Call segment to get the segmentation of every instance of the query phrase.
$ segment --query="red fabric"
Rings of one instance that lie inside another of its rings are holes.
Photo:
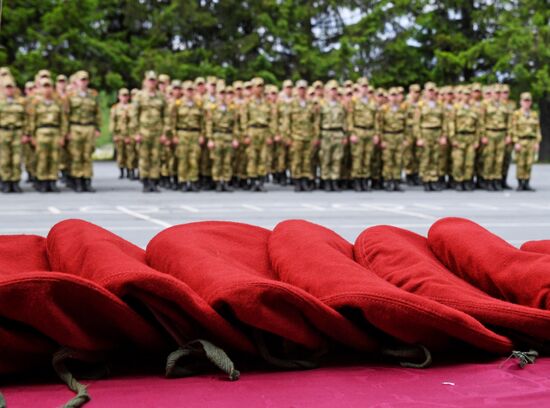
[[[270,254],[273,264],[281,279],[303,288],[336,310],[356,309],[360,311],[366,321],[382,331],[404,342],[413,344],[420,343],[433,349],[446,349],[452,341],[458,339],[484,349],[505,352],[510,349],[510,342],[488,330],[473,318],[461,312],[425,298],[404,291],[379,278],[370,268],[361,251],[357,251],[357,259],[364,267],[354,261],[353,246],[334,232],[321,226],[304,221],[286,221],[277,225],[270,241]]]
[[[173,337],[175,341],[181,345],[197,338],[213,339],[219,344],[227,345],[242,351],[253,351],[253,347],[244,336],[234,329],[185,283],[151,268],[145,264],[145,251],[112,233],[100,227],[82,220],[67,220],[56,224],[51,230],[47,238],[48,255],[52,266],[57,269],[92,281],[98,285],[131,304],[138,303],[152,311],[159,322]],[[150,325],[140,336],[157,336],[155,329]]]
[[[298,372],[257,372],[243,375],[238,382],[219,381],[219,376],[201,376],[167,381],[159,376],[135,376],[95,381],[84,381],[92,398],[85,408],[152,408],[171,408],[175,407],[198,408],[210,407],[237,408],[247,407],[348,408],[360,407],[401,408],[420,407],[471,408],[490,407],[496,408],[545,407],[550,404],[549,358],[543,358],[521,370],[511,359],[501,367],[503,359],[487,363],[434,366],[427,370],[407,369],[396,367],[366,366],[336,367]],[[36,407],[39,400],[41,407],[58,407],[73,395],[62,384],[9,385],[1,389],[5,396],[9,407]]]
[[[270,231],[254,226],[228,222],[198,222],[170,228],[158,234],[147,246],[147,259],[152,267],[170,274],[187,283],[217,310],[223,311],[230,307],[232,317],[248,326],[274,334],[281,338],[312,349],[324,347],[325,342],[323,334],[340,339],[349,335],[349,342],[362,348],[366,346],[357,336],[357,331],[339,314],[299,288],[278,281],[270,266],[267,245]]]
[[[433,300],[467,313],[494,330],[502,334],[511,334],[520,333],[525,336],[539,340],[550,340],[550,312],[506,302],[489,296],[452,273],[442,265],[428,247],[427,239],[413,232],[390,226],[376,226],[365,230],[357,239],[355,245],[356,249],[363,253],[367,263],[380,277],[405,290]]]
[[[550,240],[535,240],[533,241],[528,241],[523,244],[520,249],[523,251],[532,252],[542,254],[550,255]]]
[[[505,241],[474,222],[460,218],[445,218],[434,223],[428,233],[428,244],[431,250],[445,266],[458,276],[492,296],[514,303],[542,309],[550,309],[550,256],[519,250]]]

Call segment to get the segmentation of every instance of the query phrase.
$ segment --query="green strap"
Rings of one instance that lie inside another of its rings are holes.
[[[402,367],[409,368],[428,368],[432,363],[432,357],[430,352],[424,345],[418,345],[416,346],[386,347],[382,349],[382,354],[386,356],[398,358]],[[420,363],[415,363],[412,361],[417,361],[423,358],[424,360]]]
[[[2,393],[0,393],[0,408],[7,408],[7,404],[5,399]]]
[[[240,372],[236,370],[233,363],[226,353],[220,348],[208,341],[199,339],[190,342],[172,353],[168,356],[166,366],[166,377],[171,378],[190,376],[196,374],[196,370],[192,369],[190,365],[184,366],[177,365],[182,358],[198,358],[203,359],[204,357],[212,363],[222,371],[228,375],[229,380],[234,381],[240,379]]]
[[[534,364],[538,356],[538,352],[534,350],[530,350],[526,352],[518,351],[513,351],[511,355],[503,362],[501,363],[500,368],[509,360],[513,358],[517,360],[519,365],[522,369],[529,364]]]
[[[254,330],[254,337],[257,348],[262,358],[267,362],[275,367],[287,369],[298,369],[302,370],[319,368],[319,364],[318,359],[324,354],[326,354],[327,350],[322,350],[315,355],[313,355],[311,360],[304,360],[280,358],[273,355],[270,350],[266,342],[264,333],[259,330]]]

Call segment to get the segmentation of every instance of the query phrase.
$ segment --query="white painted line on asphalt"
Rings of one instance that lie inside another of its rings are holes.
[[[123,213],[124,213],[133,217],[147,221],[167,228],[172,226],[173,225],[166,222],[149,216],[144,214],[139,213],[135,211],[129,209],[123,206],[117,206],[116,209]]]
[[[326,208],[325,208],[321,206],[312,204],[302,203],[301,206],[305,208],[317,211],[326,211]]]
[[[550,205],[537,204],[529,203],[520,203],[519,205],[523,207],[531,208],[535,209],[539,209],[550,210]]]
[[[435,220],[439,217],[434,217],[434,216],[412,211],[405,210],[403,206],[399,205],[395,205],[387,206],[389,205],[366,204],[360,204],[362,207],[371,209],[382,212],[386,212],[400,215],[404,215],[418,218],[431,220]]]
[[[263,212],[264,210],[264,209],[258,206],[250,204],[242,204],[243,209],[244,208],[258,212]]]
[[[61,214],[61,210],[56,207],[52,206],[50,206],[47,208],[50,213],[55,214]]]
[[[441,211],[445,209],[443,207],[431,204],[414,203],[413,206],[420,208],[432,210]]]
[[[486,204],[474,203],[466,203],[466,207],[467,206],[471,208],[485,209],[487,210],[496,211],[500,210],[500,208],[496,206]]]
[[[191,206],[185,205],[181,205],[180,208],[188,211],[192,213],[199,213],[199,210],[196,208]]]

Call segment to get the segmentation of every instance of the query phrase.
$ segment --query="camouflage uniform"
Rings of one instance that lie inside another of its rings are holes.
[[[136,172],[139,163],[138,156],[139,146],[136,142],[135,136],[132,132],[136,130],[131,127],[131,120],[135,106],[133,103],[130,103],[129,109],[130,125],[129,134],[125,141],[125,148],[126,164],[125,166],[128,170],[128,177],[130,180],[134,180],[138,178]],[[140,91],[134,88],[131,92],[131,100],[133,101],[138,95]]]
[[[113,138],[117,155],[117,163],[120,170],[121,168],[121,178],[125,177],[122,169],[126,168],[128,160],[127,156],[126,141],[129,137],[130,105],[129,103],[120,103],[113,105],[110,111],[110,115],[109,130]],[[128,89],[121,89],[119,95],[128,94]]]
[[[22,152],[21,143],[23,135],[27,133],[26,112],[25,102],[23,98],[13,97],[6,97],[0,103],[0,179],[2,183],[2,192],[20,192],[19,183],[21,176],[21,156]],[[12,83],[12,86],[16,85]]]
[[[514,145],[511,139],[510,129],[509,134],[510,139],[505,144],[505,149],[503,161],[502,176],[502,182],[503,188],[509,189],[510,188],[507,183],[507,178],[509,170],[510,165],[512,160],[512,154],[514,147]],[[516,109],[516,105],[514,101],[508,100],[505,104],[508,109],[510,118],[512,117],[513,113]]]
[[[381,140],[383,160],[383,170],[384,186],[387,191],[401,191],[399,184],[401,180],[405,134],[407,122],[407,107],[406,103],[396,104],[389,102],[380,109],[378,117],[378,125],[381,136]]]
[[[449,131],[449,122],[453,112],[454,107],[452,103],[444,102],[443,107],[445,112],[447,127],[443,132],[447,137],[446,143],[441,145],[440,146],[439,173],[441,183],[445,183],[445,176],[452,176],[452,148],[448,139]],[[445,94],[453,94],[452,87],[444,87],[442,91]]]
[[[273,171],[277,176],[278,180],[282,185],[286,185],[286,172],[289,160],[289,147],[290,135],[284,131],[284,124],[289,114],[294,98],[284,95],[279,98],[277,105],[277,118],[278,132],[274,135],[280,136],[281,140],[274,140],[273,151]],[[292,87],[292,82],[288,80],[283,82],[283,87]]]
[[[405,135],[406,143],[403,154],[403,163],[407,180],[410,185],[418,184],[419,159],[420,151],[416,144],[416,136],[413,130],[414,128],[414,116],[417,107],[418,101],[414,102],[410,99],[406,101],[407,111],[407,123]],[[414,84],[409,87],[409,92],[419,92],[421,87],[417,84]]]

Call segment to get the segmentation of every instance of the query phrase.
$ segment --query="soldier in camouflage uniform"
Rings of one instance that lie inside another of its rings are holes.
[[[407,116],[407,105],[401,101],[398,88],[391,88],[389,91],[390,99],[389,103],[382,106],[378,113],[376,133],[381,135],[380,142],[383,158],[383,167],[384,189],[387,191],[403,191],[400,186],[402,168]]]
[[[474,171],[478,188],[483,188],[483,160],[484,154],[483,152],[485,144],[483,143],[485,139],[485,132],[483,126],[482,127],[480,137],[480,143],[476,153],[476,157]],[[477,111],[481,121],[484,122],[484,116],[486,100],[483,99],[482,86],[478,83],[471,84],[471,104]],[[486,88],[485,96],[490,96],[490,88]]]
[[[3,81],[4,97],[0,103],[0,190],[4,193],[18,193],[22,192],[19,184],[21,176],[21,156],[22,154],[21,143],[23,136],[27,134],[26,111],[25,99],[15,96],[16,85],[11,77],[6,77]]]
[[[24,167],[27,172],[27,183],[34,183],[36,180],[36,162],[35,147],[31,142],[31,137],[27,130],[27,134],[24,134],[22,140],[22,151]],[[25,94],[24,98],[25,104],[25,111],[28,118],[29,116],[33,101],[36,96],[35,94],[36,86],[34,82],[28,81],[25,85]]]
[[[338,97],[338,83],[332,80],[327,83],[326,88],[329,97],[320,104],[320,117],[319,121],[320,127],[321,153],[320,151],[321,167],[321,177],[324,183],[324,187],[325,191],[340,191],[339,180],[342,174],[342,164],[347,128],[347,112],[345,107],[340,101]]]
[[[130,124],[128,137],[125,138],[125,151],[126,161],[127,175],[128,179],[133,180],[139,179],[137,172],[138,168],[138,145],[134,134],[132,134],[133,129]],[[134,87],[130,92],[130,98],[129,115],[130,119],[132,118],[134,106],[133,102],[139,93],[140,91]]]
[[[531,172],[536,152],[538,152],[540,143],[542,138],[538,113],[531,109],[532,99],[530,92],[523,92],[520,98],[521,107],[513,113],[511,124],[511,134],[516,154],[516,160],[518,187],[517,191],[535,191],[530,185]]]
[[[230,192],[234,190],[229,184],[232,177],[233,171],[232,167],[234,154],[239,145],[237,137],[239,130],[239,109],[235,104],[231,103],[229,93],[233,92],[232,88],[221,85],[218,90],[220,99],[210,106],[206,114],[206,136],[208,140],[208,147],[211,153],[212,167],[212,176],[215,183],[215,188],[217,192],[225,191]]]
[[[507,136],[505,140],[505,146],[503,162],[502,169],[502,185],[503,189],[511,189],[507,182],[507,178],[509,169],[512,159],[512,154],[514,146],[511,135],[509,131]],[[501,92],[500,96],[502,104],[508,108],[510,118],[511,118],[516,108],[515,102],[509,99],[510,90],[508,84],[502,84],[501,87]]]
[[[143,186],[143,192],[159,192],[157,185],[160,175],[160,149],[161,139],[165,139],[166,135],[168,120],[168,109],[166,101],[164,97],[157,89],[157,77],[155,71],[148,71],[145,76],[144,89],[137,94],[132,103],[131,117],[130,126],[136,142],[139,146],[139,171]]]
[[[30,111],[29,124],[29,132],[31,136],[32,143],[36,148],[36,155],[37,161],[36,165],[37,189],[40,192],[59,192],[56,183],[58,176],[60,149],[64,142],[64,136],[68,131],[67,119],[64,107],[55,99],[52,82],[48,77],[40,79],[41,93],[40,97],[34,100]]]
[[[264,82],[262,78],[254,78],[252,81],[253,89],[253,93],[247,103],[243,106],[241,118],[242,126],[245,135],[243,141],[246,146],[248,183],[254,191],[262,192],[266,191],[264,185],[264,180],[267,174],[268,146],[268,141],[272,139],[273,113],[272,108],[264,96]]]
[[[190,81],[185,81],[183,85],[185,94],[184,98],[175,100],[170,107],[169,114],[170,131],[173,136],[173,142],[176,147],[175,152],[178,164],[177,173],[179,189],[184,192],[192,191],[197,193],[200,189],[199,184],[199,167],[201,155],[201,143],[204,139],[204,117],[203,106],[200,100],[196,97],[194,84]],[[212,101],[207,105],[209,110],[216,105]]]
[[[130,94],[127,88],[121,88],[118,93],[119,102],[111,107],[110,114],[109,130],[112,136],[116,151],[117,163],[120,172],[119,179],[123,179],[125,176],[125,171],[128,159],[127,157],[126,140],[130,135],[129,134],[130,104],[129,103]]]
[[[101,120],[101,115],[97,91],[88,88],[89,76],[86,71],[81,71],[76,74],[78,81],[78,89],[71,93],[66,100],[67,112],[69,123],[69,130],[67,135],[68,147],[70,158],[70,176],[74,184],[75,192],[95,192],[91,185],[91,180],[93,173],[93,168],[92,155],[95,148],[95,139],[100,136]]]
[[[214,188],[211,171],[212,164],[209,150],[207,146],[208,141],[204,136],[205,128],[201,129],[200,148],[199,168],[200,182],[200,186],[205,189],[209,190]],[[203,109],[207,110],[215,105],[217,98],[218,78],[214,76],[209,76],[207,79],[207,91],[203,96],[199,103],[202,105]]]
[[[282,131],[284,128],[283,124],[287,119],[291,105],[294,99],[293,96],[293,84],[291,80],[285,80],[283,83],[283,92],[277,102],[277,120],[278,132],[275,133],[273,149],[273,170],[274,182],[278,183],[284,186],[287,184],[287,175],[286,173],[288,162],[290,135]]]
[[[482,126],[478,111],[471,106],[469,100],[470,90],[467,88],[461,91],[465,99],[456,104],[449,118],[448,126],[450,143],[452,147],[452,173],[456,191],[470,191],[474,190],[474,185],[473,181],[476,149],[479,145],[480,133]]]
[[[376,118],[378,108],[375,101],[368,97],[369,84],[366,78],[359,79],[360,93],[358,96],[354,96],[350,102],[349,109],[349,122],[348,127],[350,131],[351,159],[351,176],[353,180],[353,187],[355,191],[370,191],[371,163],[375,145],[379,144],[379,137],[376,127],[377,123]]]
[[[297,81],[297,95],[290,104],[282,125],[284,132],[290,140],[290,168],[295,191],[312,191],[314,187],[314,176],[312,172],[311,160],[314,147],[319,138],[318,125],[318,105],[313,101],[306,98],[307,82],[303,80]]]
[[[375,190],[379,190],[383,188],[382,181],[382,170],[383,166],[382,159],[382,150],[379,143],[374,146],[373,154],[371,160],[371,188]],[[387,99],[386,90],[382,88],[378,88],[376,91],[377,108],[379,109],[387,103]]]
[[[417,146],[420,147],[420,174],[424,187],[425,191],[442,191],[442,186],[438,183],[439,177],[438,167],[439,163],[440,146],[446,142],[446,136],[444,132],[446,128],[446,115],[443,107],[437,100],[436,88],[434,83],[430,82],[425,84],[426,100],[420,101],[415,112],[414,125],[414,131],[416,132]]]
[[[244,94],[244,85],[242,81],[235,81],[233,84],[234,94],[233,103],[235,104],[239,113],[238,122],[239,120],[238,131],[236,136],[240,146],[236,150],[233,165],[233,171],[234,177],[233,184],[241,188],[245,188],[248,186],[246,172],[246,147],[243,141],[243,132],[241,120],[241,112],[242,108],[247,101]]]
[[[449,187],[447,188],[452,188],[453,184],[452,169],[452,147],[448,139],[449,131],[448,126],[454,107],[454,101],[455,93],[452,86],[447,86],[442,88],[441,92],[442,94],[442,103],[446,117],[447,129],[444,130],[444,133],[447,137],[444,144],[440,144],[439,175],[439,180],[440,184]],[[448,175],[448,181],[446,178]]]
[[[68,144],[66,143],[61,147],[60,154],[60,163],[61,181],[66,184],[69,180],[70,162],[70,154],[68,150]],[[62,105],[66,107],[66,100],[68,97],[68,89],[67,76],[61,74],[56,77],[55,88],[55,96]]]
[[[406,103],[407,105],[407,124],[405,136],[405,146],[403,156],[403,161],[407,184],[411,186],[418,185],[420,184],[419,176],[418,174],[420,150],[417,146],[415,134],[413,130],[414,120],[414,116],[420,97],[421,86],[417,84],[413,84],[409,86],[409,92]]]

